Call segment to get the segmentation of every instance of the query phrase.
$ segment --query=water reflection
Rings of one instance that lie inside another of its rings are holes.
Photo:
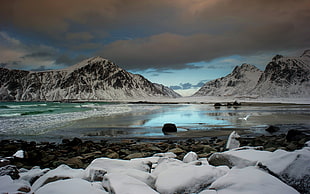
[[[183,105],[185,106],[170,109],[170,110],[157,113],[153,114],[151,118],[145,121],[142,125],[139,125],[139,127],[156,127],[163,126],[164,123],[174,123],[179,127],[191,129],[200,129],[205,128],[201,125],[215,126],[219,126],[231,125],[230,121],[223,118],[221,113],[219,112],[210,113],[210,105],[204,105],[202,108],[198,105]],[[138,125],[133,126],[137,127]]]
[[[71,127],[72,131],[77,132],[78,128],[83,134],[106,137],[148,137],[165,136],[162,132],[162,128],[165,123],[174,123],[177,127],[179,132],[195,132],[215,130],[228,130],[241,129],[256,133],[266,133],[264,129],[269,125],[278,125],[282,129],[288,130],[292,127],[302,126],[307,128],[310,124],[310,105],[304,105],[260,106],[241,106],[237,109],[226,107],[222,107],[216,110],[212,104],[191,104],[189,105],[155,105],[162,107],[156,111],[146,112],[131,112],[130,114],[116,115],[112,117],[94,118],[86,120]],[[251,116],[246,120],[238,119],[250,114]]]

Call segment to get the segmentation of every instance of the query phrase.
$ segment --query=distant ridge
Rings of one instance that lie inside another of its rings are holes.
[[[39,72],[18,70],[12,70],[4,68],[0,68],[0,101],[59,101],[82,100],[113,100],[136,99],[141,99],[149,97],[170,97],[175,98],[181,96],[167,87],[157,84],[152,83],[141,75],[129,73],[112,62],[101,57],[92,57],[65,69]]]
[[[310,97],[310,50],[306,50],[300,57],[285,57],[281,55],[276,55],[267,65],[264,71],[260,70],[253,65],[245,64],[238,66],[229,74],[227,76],[210,81],[204,84],[193,96],[221,96],[244,97],[269,97],[300,98],[306,98]]]

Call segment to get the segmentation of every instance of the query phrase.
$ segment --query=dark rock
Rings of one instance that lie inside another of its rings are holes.
[[[264,130],[268,132],[270,133],[273,133],[279,131],[280,129],[281,128],[271,125],[269,127]]]
[[[216,103],[215,102],[214,107],[219,107],[223,105],[220,103]]]
[[[286,140],[289,141],[298,141],[304,138],[306,138],[307,135],[303,132],[298,130],[292,129],[293,130],[289,130],[286,136]]]
[[[1,167],[0,170],[0,176],[9,175],[14,181],[14,179],[18,179],[19,177],[19,172],[16,166],[12,165],[6,165],[8,166]]]
[[[229,107],[233,106],[233,104],[228,102],[228,103],[225,105]]]
[[[77,146],[82,144],[82,140],[78,138],[74,138],[69,144],[71,145],[69,146]]]
[[[239,103],[236,101],[234,101],[233,104],[233,106],[241,106],[241,103]]]
[[[162,129],[162,131],[164,134],[172,132],[177,132],[177,128],[175,124],[171,123],[168,123],[164,124],[164,125]]]
[[[5,158],[0,158],[0,167],[6,166],[10,164],[11,163],[10,160],[9,160]]]
[[[83,168],[84,166],[83,167],[83,162],[81,161],[81,157],[72,157],[74,158],[70,158],[64,162],[66,164],[72,168]]]

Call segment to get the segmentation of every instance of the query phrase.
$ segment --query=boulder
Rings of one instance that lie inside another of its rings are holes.
[[[83,174],[84,170],[80,169],[73,169],[66,165],[61,165],[56,168],[56,169],[48,171],[48,172],[35,181],[33,185],[32,186],[33,191],[35,191],[44,185],[46,185],[46,184],[60,180],[68,179],[73,178],[79,178],[83,177]]]
[[[261,170],[256,167],[252,166],[240,169],[235,168],[230,170],[226,175],[221,177],[212,183],[209,188],[201,193],[205,194],[210,193],[228,193],[249,194],[247,193],[256,194],[262,193],[267,194],[279,193],[284,194],[298,194],[298,191],[291,187],[287,185],[275,177]]]
[[[19,172],[16,166],[12,165],[6,165],[8,166],[1,167],[0,170],[0,176],[3,176],[8,175],[13,179],[18,179],[19,177]]]
[[[273,133],[279,131],[280,129],[281,128],[271,125],[269,127],[264,130],[268,132],[270,133]]]
[[[31,187],[29,183],[25,181],[21,180],[12,180],[12,178],[10,176],[6,175],[2,176],[0,176],[0,193],[3,194],[15,194],[30,193],[31,189]]]
[[[236,139],[240,137],[238,133],[234,131],[229,135],[226,146],[226,149],[232,150],[230,149],[238,148],[240,145],[239,141]]]
[[[305,148],[291,152],[286,151],[282,150],[277,150],[270,155],[270,157],[261,160],[261,164],[267,167],[271,172],[275,174],[284,182],[293,187],[301,193],[309,193],[310,183],[310,148],[306,146]]]
[[[194,152],[190,152],[188,153],[184,156],[183,161],[185,163],[189,163],[195,161],[199,160],[198,159],[198,157],[196,153]]]
[[[171,166],[165,170],[158,174],[155,185],[156,189],[159,193],[196,193],[204,188],[220,177],[225,175],[229,171],[228,167],[220,166],[222,167],[216,167],[209,165],[194,165],[190,163],[182,163],[175,166]]]
[[[171,123],[166,123],[162,128],[162,132],[165,134],[173,132],[177,132],[177,128],[175,124]]]
[[[293,130],[289,130],[287,133],[286,138],[287,141],[298,141],[304,138],[307,138],[307,134],[305,134],[305,132],[294,129],[291,129]]]
[[[127,194],[133,193],[131,194],[138,193],[157,194],[159,193],[154,190],[150,187],[150,186],[136,178],[120,173],[117,173],[113,172],[115,173],[108,173],[105,177],[102,183],[105,189],[111,193],[129,193]]]
[[[96,186],[96,184],[87,181],[82,179],[74,178],[75,179],[62,180],[45,185],[37,190],[35,193],[38,194],[56,194],[54,193],[61,194],[83,194],[87,193],[98,194],[108,194],[102,187],[100,190],[100,186]]]
[[[242,168],[250,166],[254,166],[258,163],[257,162],[262,160],[263,159],[264,159],[272,154],[272,152],[263,151],[257,150],[261,147],[240,147],[240,148],[223,152],[219,153],[215,153],[210,156],[212,157],[209,157],[208,162],[212,165],[216,166],[225,165],[231,168],[234,167]]]

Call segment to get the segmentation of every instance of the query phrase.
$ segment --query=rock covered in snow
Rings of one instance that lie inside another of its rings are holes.
[[[275,177],[255,167],[252,166],[240,169],[235,168],[230,170],[227,174],[221,177],[212,183],[209,188],[210,192],[207,190],[200,193],[201,194],[205,194],[212,193],[214,189],[217,194],[250,194],[248,193],[255,194],[272,194],[276,193],[287,194],[298,194],[298,191],[291,187],[287,185]]]
[[[103,184],[105,188],[109,191],[109,193],[131,194],[135,193],[156,194],[158,193],[148,185],[145,183],[131,176],[126,175],[118,173],[108,173],[105,177],[103,181]]]
[[[61,180],[49,183],[38,189],[35,193],[38,194],[87,194],[109,194],[105,190],[97,188],[95,184],[82,179],[72,178],[74,179]]]
[[[24,151],[22,150],[18,150],[13,156],[13,157],[20,158],[24,158],[25,156]]]
[[[188,153],[184,156],[183,161],[183,162],[188,163],[195,161],[199,160],[198,159],[198,155],[194,152],[193,153],[192,151]]]
[[[60,180],[76,178],[82,178],[84,170],[82,169],[73,169],[66,165],[61,165],[55,169],[48,172],[36,180],[32,186],[32,190],[36,191],[37,190],[41,187],[51,182],[56,182],[54,181]]]
[[[0,176],[0,192],[3,193],[20,193],[24,192],[27,193],[31,191],[31,187],[29,183],[25,181],[21,180],[13,180],[10,176],[6,175],[2,176]]]
[[[237,132],[233,131],[229,136],[227,141],[226,148],[227,149],[232,150],[230,149],[238,148],[240,146],[240,142],[236,139],[240,137],[240,136]]]
[[[277,150],[273,152],[266,151],[256,150],[252,148],[244,149],[242,148],[228,151],[221,153],[216,153],[212,155],[209,159],[209,163],[216,166],[219,165],[226,165],[230,167],[244,168],[250,166],[254,166],[258,165],[263,169],[280,178],[284,182],[293,187],[299,191],[303,193],[307,193],[310,188],[310,147],[304,147],[303,149],[292,152],[281,150]]]
[[[309,156],[310,148],[308,147],[292,152],[287,152],[282,150],[278,150],[274,152],[262,151],[249,147],[242,147],[219,153],[215,153],[210,157],[208,162],[206,158],[198,158],[196,152],[189,152],[184,156],[183,161],[176,159],[176,155],[172,153],[159,153],[150,157],[127,160],[103,158],[97,158],[85,169],[73,169],[65,165],[61,165],[57,168],[52,170],[35,167],[31,170],[19,169],[19,178],[14,180],[8,175],[0,176],[0,191],[4,193],[24,193],[47,194],[53,193],[66,194],[76,193],[74,194],[95,193],[101,194],[108,193],[118,194],[155,193],[169,194],[180,193],[195,193],[206,194],[215,193],[219,194],[232,193],[298,193],[295,189],[306,194],[309,190]],[[215,156],[220,156],[227,161],[218,166],[212,163],[211,158]]]

